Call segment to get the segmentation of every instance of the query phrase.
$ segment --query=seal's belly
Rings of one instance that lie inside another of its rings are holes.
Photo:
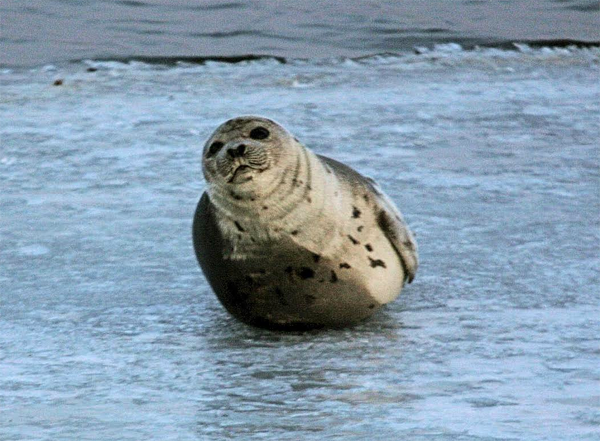
[[[375,240],[369,242],[351,243],[333,257],[325,257],[290,243],[286,247],[282,244],[264,249],[262,254],[243,259],[223,261],[224,282],[213,287],[224,306],[235,316],[248,323],[271,327],[307,328],[325,326],[341,326],[357,322],[369,316],[383,304],[395,298],[399,293],[402,286],[403,275],[398,259],[390,248],[375,254]]]

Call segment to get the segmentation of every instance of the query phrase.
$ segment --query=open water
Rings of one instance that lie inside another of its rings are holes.
[[[152,57],[128,38],[102,62],[102,51],[91,46],[79,51],[67,41],[58,50],[35,54],[44,38],[34,33],[30,58],[18,56],[6,39],[8,25],[3,14],[0,79],[0,441],[35,440],[449,440],[474,441],[523,440],[600,441],[600,50],[596,46],[551,48],[543,45],[467,49],[455,43],[437,44],[430,38],[418,51],[349,59],[334,51],[333,57],[247,59],[236,64],[203,60],[204,64],[175,62],[184,51],[157,51]],[[378,181],[399,206],[417,235],[422,263],[416,279],[395,302],[361,325],[344,330],[286,334],[249,328],[226,315],[196,265],[191,242],[191,219],[203,186],[200,155],[203,142],[219,123],[239,114],[260,114],[276,119],[317,152],[341,160]],[[21,13],[25,16],[51,4],[77,17],[84,5],[150,12],[166,8],[155,2],[90,2],[48,1]],[[590,18],[596,14],[582,2],[539,2],[542,16],[550,10]],[[583,23],[568,25],[553,37],[594,40]],[[233,55],[222,49],[188,52],[194,56]],[[234,3],[212,13],[242,9],[251,15],[253,8]],[[468,8],[523,2],[470,2]],[[15,8],[16,2],[3,1],[0,12]],[[264,52],[248,48],[235,53]]]
[[[379,53],[412,51],[413,47],[456,42],[467,48],[479,45],[507,47],[514,41],[534,45],[600,43],[600,0],[349,0],[339,1],[317,0],[80,0],[2,0],[0,4],[0,66],[38,66],[45,63],[92,58],[127,58],[238,56],[252,54],[271,55],[289,58],[315,58],[368,56]]]

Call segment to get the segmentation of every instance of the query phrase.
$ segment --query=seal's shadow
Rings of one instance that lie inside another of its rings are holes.
[[[366,338],[379,335],[391,335],[400,336],[405,326],[399,316],[400,311],[396,308],[383,308],[373,316],[359,323],[341,328],[329,328],[306,330],[297,330],[289,331],[266,329],[247,325],[237,320],[224,311],[216,312],[214,318],[207,323],[203,333],[207,338],[210,344],[214,349],[252,347],[276,346],[288,344],[292,345],[307,342],[338,341],[342,342],[352,338]]]

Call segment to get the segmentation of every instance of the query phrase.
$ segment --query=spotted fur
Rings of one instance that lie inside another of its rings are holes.
[[[416,270],[417,257],[414,239],[396,209],[374,182],[337,161],[314,154],[282,127],[270,120],[257,117],[242,117],[225,122],[207,141],[203,158],[203,170],[208,185],[206,194],[199,203],[194,222],[194,247],[200,264],[219,299],[233,315],[250,324],[287,329],[302,327],[340,326],[355,322],[370,315],[380,306],[394,299],[402,287],[404,279],[411,281]],[[258,127],[266,128],[270,136],[253,139],[248,134]],[[219,150],[207,155],[207,150],[213,142],[223,143]]]

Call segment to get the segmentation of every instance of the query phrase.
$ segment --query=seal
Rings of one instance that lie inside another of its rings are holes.
[[[193,223],[193,243],[198,262],[219,300],[232,315],[247,324],[271,329],[298,330],[327,327],[341,327],[359,322],[398,296],[406,281],[412,282],[419,264],[416,243],[400,212],[376,184],[344,164],[312,152],[280,125],[269,119],[252,116],[233,118],[219,126],[207,141],[203,151],[203,172],[208,185],[197,206]]]

